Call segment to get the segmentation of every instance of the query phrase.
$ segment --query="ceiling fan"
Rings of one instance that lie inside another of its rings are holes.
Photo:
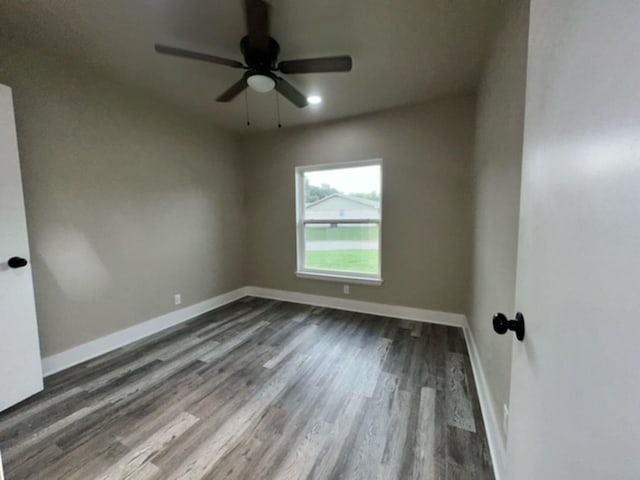
[[[319,58],[278,61],[280,47],[277,41],[271,37],[269,31],[270,5],[263,0],[245,0],[245,11],[248,34],[241,39],[240,48],[246,64],[234,60],[159,44],[155,44],[155,50],[159,53],[198,60],[246,70],[241,78],[217,98],[217,102],[229,102],[248,87],[260,92],[267,92],[274,89],[298,107],[302,108],[308,105],[308,98],[287,81],[275,73],[292,74],[335,72],[349,72],[352,67],[352,59],[348,55]]]

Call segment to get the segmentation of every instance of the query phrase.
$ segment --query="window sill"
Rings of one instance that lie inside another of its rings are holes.
[[[299,278],[312,279],[317,280],[338,282],[342,283],[359,284],[380,286],[384,283],[382,279],[367,277],[362,277],[351,275],[343,275],[331,273],[323,273],[303,271],[298,271],[294,274]]]

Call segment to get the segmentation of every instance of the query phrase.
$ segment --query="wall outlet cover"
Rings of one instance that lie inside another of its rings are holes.
[[[176,305],[180,305],[181,303],[181,294],[175,294],[174,297],[174,304]]]
[[[348,285],[344,285],[343,289],[343,293],[346,295],[349,295],[350,293],[350,286]]]

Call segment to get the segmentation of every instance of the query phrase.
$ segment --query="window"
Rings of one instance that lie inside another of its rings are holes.
[[[341,281],[348,281],[381,285],[381,250],[382,160],[370,160],[366,161],[307,167],[298,167],[296,171],[298,276]]]

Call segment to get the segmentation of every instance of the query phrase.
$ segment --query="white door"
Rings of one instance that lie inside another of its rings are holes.
[[[43,389],[41,364],[30,263],[20,266],[30,259],[18,152],[11,89],[0,84],[0,411]]]
[[[547,480],[640,479],[640,0],[532,0],[531,9],[516,305],[527,321],[525,342],[514,342],[512,371],[510,421],[507,444],[507,473],[510,480]]]

